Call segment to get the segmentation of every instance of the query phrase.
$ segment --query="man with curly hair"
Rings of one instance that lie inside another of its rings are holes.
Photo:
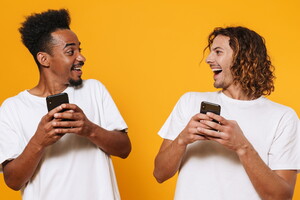
[[[132,149],[127,132],[127,126],[110,95],[102,83],[96,80],[81,80],[82,68],[86,59],[81,53],[80,42],[74,32],[69,29],[70,17],[67,9],[51,10],[29,16],[19,29],[24,44],[29,50],[38,66],[40,77],[38,84],[34,87],[6,100],[2,105],[0,113],[0,160],[6,184],[14,190],[21,190],[23,199],[30,200],[77,200],[98,199],[109,200],[120,199],[118,188],[110,155],[126,158]],[[70,103],[61,105],[48,112],[46,104],[46,96],[58,94],[63,92],[69,95]]]
[[[183,95],[177,103],[171,114],[159,132],[159,134],[164,140],[155,161],[154,177],[161,183],[170,178],[178,171],[178,176],[175,199],[180,200],[208,199],[213,200],[239,200],[270,199],[275,200],[292,199],[296,180],[297,172],[300,168],[299,157],[300,152],[299,145],[299,121],[296,113],[290,108],[271,101],[264,97],[274,91],[273,78],[273,68],[267,52],[263,38],[255,32],[244,27],[229,27],[225,28],[217,28],[209,35],[207,48],[211,49],[206,61],[213,72],[214,86],[222,91],[205,93],[195,92],[190,92]],[[199,113],[201,101],[207,101],[221,105],[221,116],[210,112],[203,114]]]

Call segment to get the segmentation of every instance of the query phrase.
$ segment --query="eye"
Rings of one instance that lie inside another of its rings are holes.
[[[66,53],[71,56],[74,54],[74,50],[68,50]]]
[[[216,54],[219,55],[223,52],[219,50],[216,50]]]

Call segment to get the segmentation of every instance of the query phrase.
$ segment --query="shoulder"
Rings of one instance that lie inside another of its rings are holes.
[[[10,97],[5,100],[4,101],[1,106],[0,113],[7,117],[7,115],[10,115],[14,113],[14,114],[18,114],[26,102],[26,95],[24,93],[26,92],[21,92],[17,95],[12,97]]]
[[[24,98],[26,98],[25,91],[23,91],[16,95],[8,98],[5,100],[4,101],[1,106],[2,108],[9,107],[17,105],[22,101],[23,101]]]
[[[200,101],[209,99],[213,99],[216,98],[219,94],[219,92],[187,92],[180,97],[180,101],[187,101],[189,102],[194,101]]]
[[[291,107],[275,102],[264,97],[265,103],[268,106],[273,108],[275,110],[273,111],[284,112],[292,112],[294,111]]]
[[[83,86],[86,87],[105,87],[101,82],[95,79],[86,79],[88,80],[83,80]]]
[[[82,87],[76,89],[79,91],[81,90],[86,92],[89,91],[87,92],[92,92],[92,93],[96,91],[97,91],[101,92],[106,91],[106,86],[105,88],[104,84],[99,81],[95,79],[86,79],[88,80],[83,80],[83,82]]]
[[[266,98],[264,98],[265,102],[265,106],[269,108],[275,114],[279,114],[284,117],[298,118],[297,114],[296,114],[295,110],[290,107],[273,101]]]

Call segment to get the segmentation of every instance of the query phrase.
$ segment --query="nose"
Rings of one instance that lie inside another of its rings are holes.
[[[76,60],[79,61],[85,62],[86,60],[86,58],[80,53],[78,53]]]
[[[207,57],[205,61],[206,61],[207,64],[209,64],[213,63],[213,60],[212,51]]]

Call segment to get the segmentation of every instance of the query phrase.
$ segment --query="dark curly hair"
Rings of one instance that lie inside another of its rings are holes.
[[[71,21],[68,10],[64,9],[58,10],[50,10],[40,13],[35,13],[27,17],[25,21],[21,24],[22,26],[18,29],[21,34],[21,38],[23,43],[34,57],[35,61],[39,67],[39,63],[37,60],[36,56],[38,52],[46,52],[51,54],[51,45],[52,38],[51,33],[59,29],[70,29],[69,25]]]
[[[242,88],[246,95],[252,97],[257,98],[263,95],[270,95],[274,90],[274,84],[273,80],[275,79],[274,72],[274,67],[271,63],[269,56],[268,56],[264,38],[255,32],[244,27],[239,26],[237,27],[215,28],[213,32],[209,35],[208,40],[208,46],[204,49],[210,48],[212,44],[214,39],[219,35],[230,37],[229,44],[233,51],[233,62],[231,68],[233,79],[235,84],[240,84]]]

